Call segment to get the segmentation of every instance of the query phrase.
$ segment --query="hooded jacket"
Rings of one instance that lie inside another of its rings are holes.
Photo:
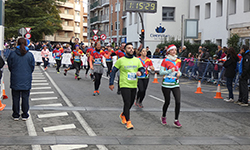
[[[31,52],[27,52],[26,54],[22,56],[20,50],[21,49],[16,48],[16,50],[11,52],[7,60],[8,66],[8,68],[11,74],[10,77],[10,88],[14,90],[29,90],[31,89],[32,75],[33,70],[34,72],[35,62],[34,57],[32,53]]]
[[[246,52],[242,54],[243,58],[242,58],[239,70],[240,76],[241,74],[240,78],[243,79],[249,79],[250,77],[250,50],[247,50]]]

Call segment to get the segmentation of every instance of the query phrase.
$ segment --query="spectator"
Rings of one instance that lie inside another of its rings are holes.
[[[158,48],[156,48],[154,53],[153,54],[153,58],[159,58],[161,54],[160,51],[160,49]]]
[[[218,57],[216,58],[221,58],[222,52],[222,48],[219,44],[218,46],[218,51],[217,49],[216,54]]]
[[[250,54],[249,47],[245,45],[243,45],[241,49],[243,53],[242,52],[243,59],[242,57],[239,69],[239,96],[238,101],[234,102],[242,106],[248,106],[248,94],[249,96],[248,89],[248,82],[247,82],[250,77]]]
[[[35,47],[32,41],[31,41],[29,45],[28,46],[29,50],[35,50]]]
[[[149,58],[153,57],[152,56],[152,54],[148,46],[146,47],[147,55],[145,55]]]
[[[225,99],[224,100],[224,101],[229,102],[234,102],[234,98],[232,86],[233,80],[235,76],[236,73],[237,63],[239,60],[235,51],[233,47],[230,47],[228,50],[227,56],[227,60],[225,61],[223,65],[226,69],[224,76],[225,76],[227,81],[226,81],[228,92],[229,90],[229,97]]]
[[[187,51],[186,46],[183,46],[181,55],[179,56],[182,57],[187,58],[188,56],[188,49]]]
[[[28,113],[29,109],[29,98],[31,86],[32,78],[32,72],[34,71],[35,63],[34,57],[33,54],[27,51],[28,48],[26,39],[22,38],[21,38],[19,39],[18,40],[18,45],[16,48],[16,50],[11,52],[10,55],[7,60],[8,63],[8,67],[11,74],[10,77],[10,87],[12,90],[12,96],[13,104],[12,108],[13,112],[12,116],[16,121],[19,120],[20,114],[19,115],[20,109],[20,97],[22,97],[22,111],[23,113],[21,114],[22,120],[26,121],[28,119],[29,115]]]
[[[40,51],[42,47],[41,43],[39,42],[38,41],[35,45],[35,49],[36,51]]]
[[[162,50],[161,54],[165,59],[165,57],[167,53],[168,46],[165,46],[165,49]]]
[[[66,44],[66,46],[64,50],[64,53],[71,53],[71,49],[69,44]]]
[[[188,77],[188,72],[192,72],[192,71],[194,64],[194,57],[191,52],[190,54],[189,52],[188,56],[189,57],[183,60],[186,61],[188,63],[188,67],[186,69],[186,74]]]
[[[75,48],[76,45],[80,45],[79,42],[79,38],[75,38],[74,40],[74,44],[72,41],[72,40],[74,37],[73,35],[70,40],[70,42],[71,48]]]

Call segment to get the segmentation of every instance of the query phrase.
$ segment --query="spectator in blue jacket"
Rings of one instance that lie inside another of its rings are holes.
[[[12,102],[13,100],[12,108],[13,112],[12,116],[14,120],[19,120],[20,114],[19,115],[20,109],[20,97],[22,97],[22,104],[21,108],[23,113],[21,114],[22,120],[26,121],[28,119],[29,115],[28,113],[29,109],[29,98],[31,86],[32,78],[32,72],[34,71],[35,63],[34,57],[33,54],[27,51],[28,50],[27,43],[26,39],[22,38],[18,38],[18,45],[15,50],[11,52],[7,60],[9,70],[11,74],[10,77],[10,87],[12,90]]]

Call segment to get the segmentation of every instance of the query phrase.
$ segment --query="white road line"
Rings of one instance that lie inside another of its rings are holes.
[[[42,82],[47,82],[47,80],[32,80],[33,83],[36,83],[39,82],[37,83]]]
[[[55,103],[53,104],[46,104],[36,105],[34,106],[38,106],[41,107],[39,106],[44,107],[48,107],[46,106],[51,107],[64,106],[60,103]]]
[[[73,113],[76,117],[79,122],[80,122],[81,126],[82,126],[89,136],[97,136],[95,132],[93,130],[84,119],[79,112],[75,111],[72,111]],[[69,107],[73,107],[73,105],[70,101],[61,90],[54,81],[49,75],[47,72],[44,72],[45,74],[56,89],[61,96],[65,102]],[[109,150],[103,145],[95,145],[101,150]]]
[[[46,78],[44,77],[32,77],[33,80],[44,80]]]
[[[54,146],[50,146],[51,150],[70,150],[83,148],[87,148],[89,146],[87,145],[52,145]]]
[[[150,97],[155,99],[164,103],[165,101],[152,95],[147,95]]]
[[[30,92],[30,95],[45,94],[53,94],[55,92],[53,91],[49,91],[47,92]]]
[[[56,126],[44,127],[43,130],[44,132],[48,132],[62,130],[70,129],[74,129],[77,127],[73,124],[69,124],[65,125],[60,125]]]
[[[31,101],[35,101],[46,100],[54,100],[59,98],[57,97],[44,97],[40,98],[31,98]]]
[[[43,75],[43,73],[42,73],[38,72],[40,73],[36,72],[33,72],[32,75]]]
[[[68,116],[68,113],[66,112],[61,112],[59,113],[53,113],[43,114],[37,115],[39,119],[40,118],[46,118],[57,117]]]
[[[109,78],[103,75],[102,77],[109,80]],[[114,82],[117,83],[119,82],[115,80]]]
[[[26,124],[29,136],[37,136],[37,135],[32,119],[32,117],[29,110],[29,115],[30,113],[29,118],[28,120],[27,118]],[[32,145],[32,150],[42,150],[40,145]]]
[[[32,83],[32,86],[45,85],[49,85],[49,83]]]
[[[32,87],[32,90],[36,90],[45,89],[51,89],[51,87]]]

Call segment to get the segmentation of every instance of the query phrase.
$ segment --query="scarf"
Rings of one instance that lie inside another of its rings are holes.
[[[177,59],[177,55],[173,56],[171,55],[167,55],[167,58],[172,61],[175,61]]]

